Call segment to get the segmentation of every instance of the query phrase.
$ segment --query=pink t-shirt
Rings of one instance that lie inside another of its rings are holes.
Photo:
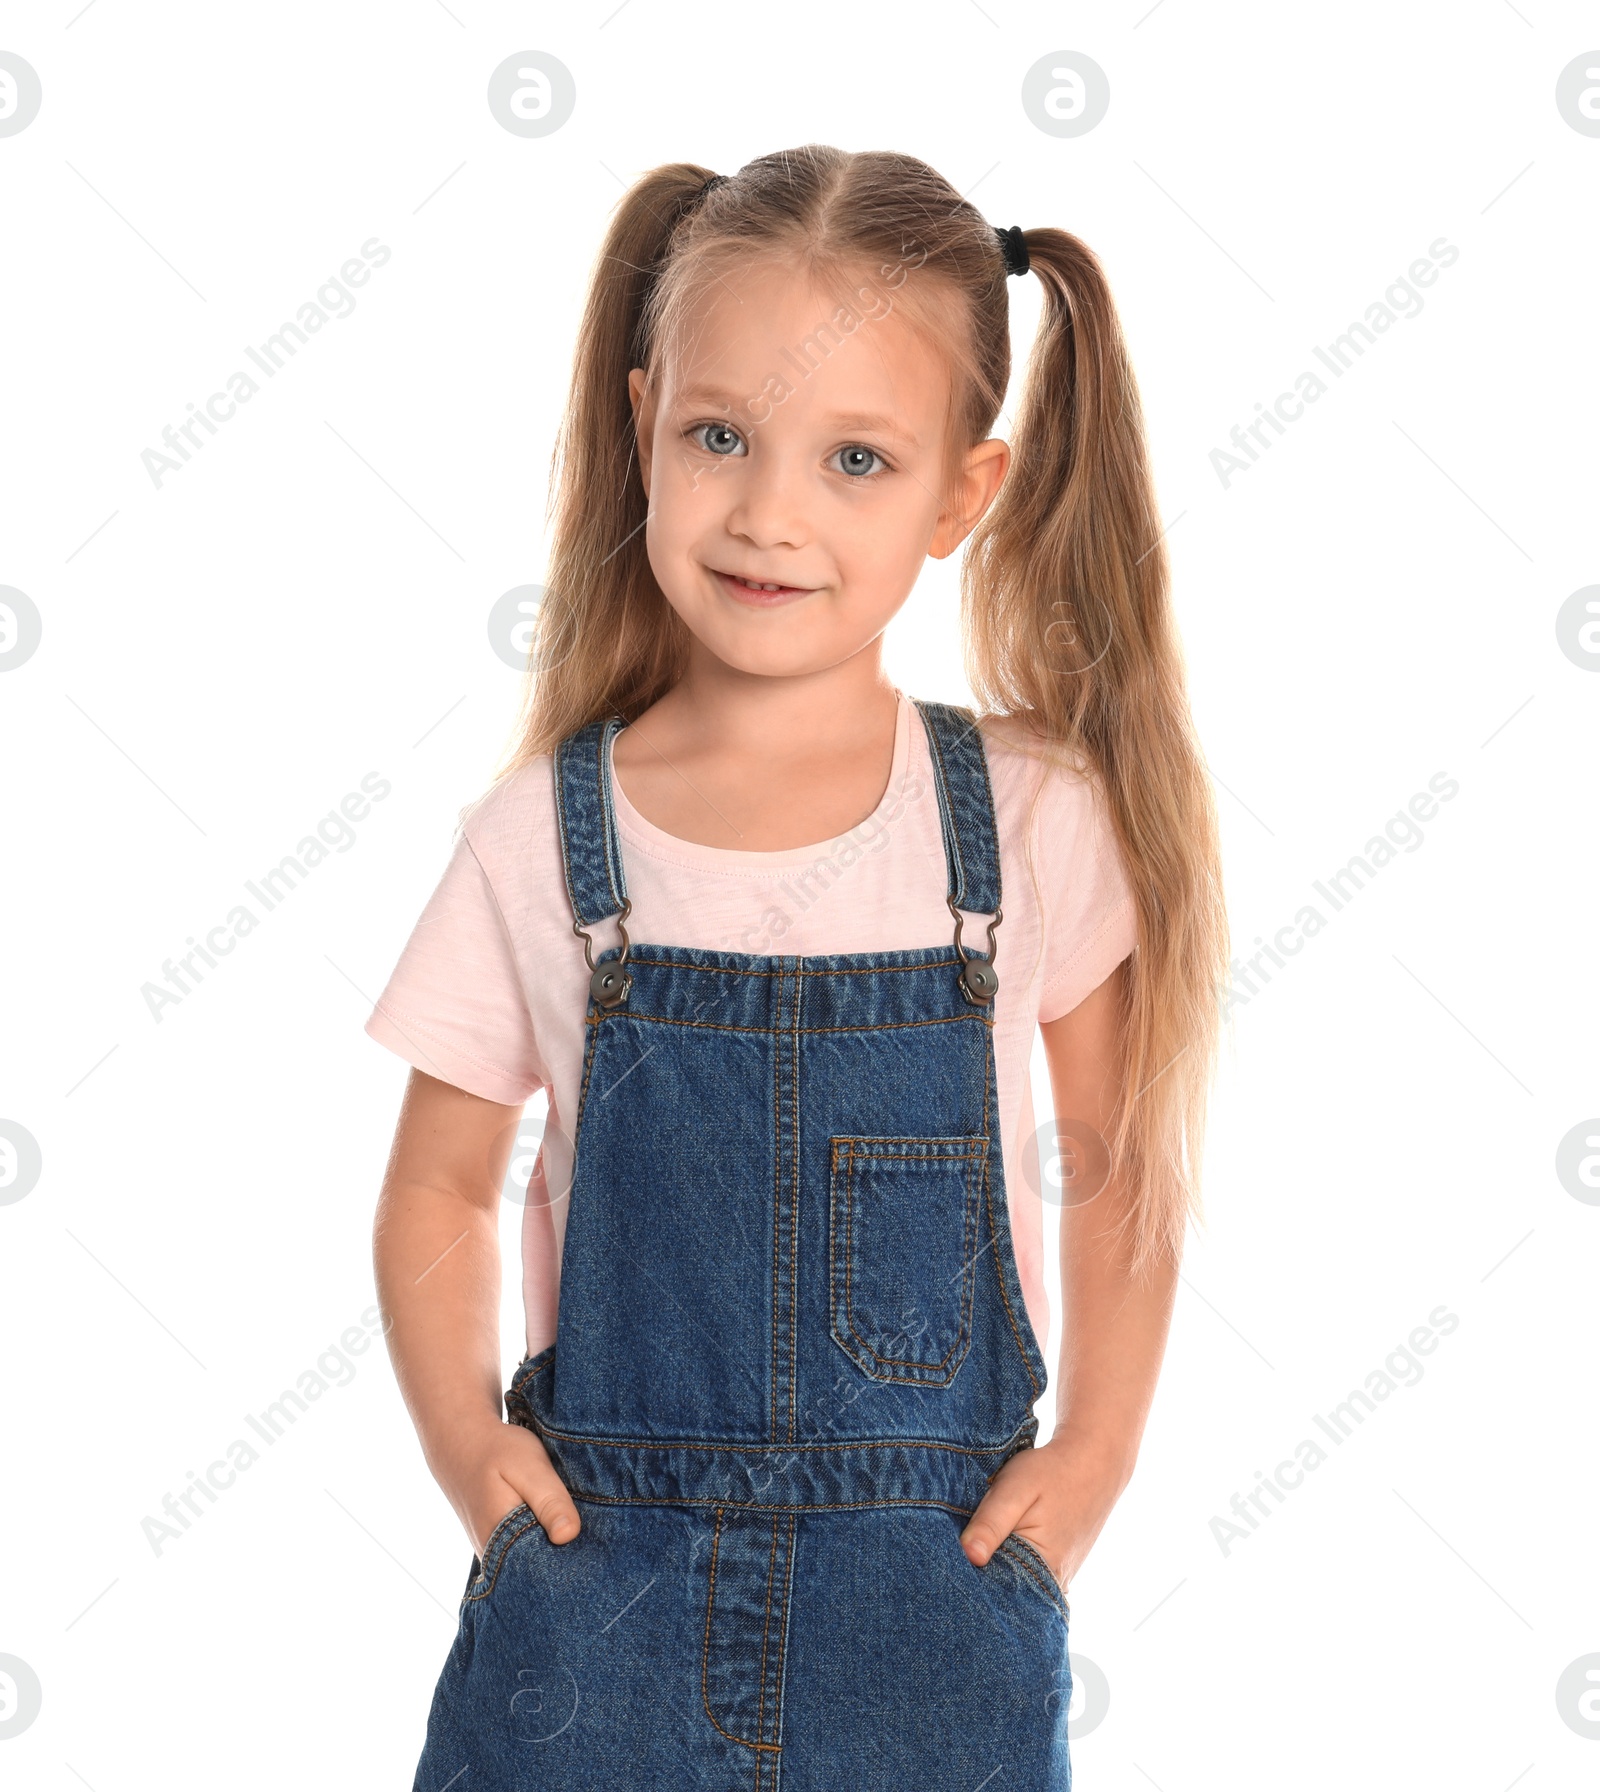
[[[565,886],[557,833],[551,756],[543,755],[507,775],[477,802],[461,825],[451,857],[364,1029],[421,1071],[492,1101],[519,1107],[544,1088],[549,1108],[523,1211],[523,1280],[529,1355],[554,1341],[560,1257],[572,1171],[571,1131],[581,1077],[589,974]],[[611,777],[633,942],[760,954],[821,955],[946,946],[954,937],[937,795],[924,724],[910,698],[900,691],[890,779],[875,812],[837,839],[775,852],[716,848],[684,841],[646,821]],[[994,1047],[1005,1184],[1022,1289],[1041,1351],[1050,1321],[1043,1272],[1043,1214],[1029,1066],[1037,1024],[1070,1012],[1136,945],[1135,909],[1098,787],[1009,743],[1013,724],[1001,718],[983,726],[1000,843],[1003,918],[997,930]],[[1046,779],[1031,828],[1037,891],[1024,858],[1024,832],[1033,790]],[[614,917],[592,928],[595,954],[621,942]],[[988,918],[964,917],[963,944],[984,946]]]

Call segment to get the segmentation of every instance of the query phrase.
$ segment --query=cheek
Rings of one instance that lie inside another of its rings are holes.
[[[670,438],[655,449],[650,488],[650,532],[662,542],[690,540],[703,527],[716,501],[716,471],[690,456],[679,441]]]
[[[855,506],[846,526],[856,553],[885,568],[918,567],[923,560],[937,520],[938,504],[917,476],[902,472],[880,498]]]
[[[883,593],[897,601],[911,588],[923,564],[933,525],[933,509],[920,492],[888,494],[883,502],[848,507],[848,514],[840,519],[831,544],[846,581],[863,593]]]
[[[734,477],[727,469],[683,452],[678,444],[668,442],[653,468],[650,508],[645,532],[648,556],[659,583],[669,596],[690,593],[700,562],[717,559],[717,543],[726,543],[726,521],[730,503],[734,500]]]

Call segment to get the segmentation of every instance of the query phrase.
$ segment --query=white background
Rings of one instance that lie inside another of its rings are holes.
[[[1220,789],[1235,949],[1251,953],[1441,771],[1460,791],[1269,985],[1233,1008],[1206,1169],[1209,1222],[1188,1253],[1168,1362],[1136,1478],[1073,1587],[1072,1650],[1106,1676],[1110,1708],[1072,1744],[1084,1792],[1299,1787],[1592,1788],[1600,1746],[1562,1721],[1557,1678],[1600,1644],[1594,1388],[1600,1208],[1562,1187],[1556,1146],[1600,1109],[1594,1046],[1595,675],[1561,654],[1555,614],[1596,571],[1593,376],[1599,145],[1557,112],[1557,74],[1600,41],[1594,8],[1534,0],[1309,8],[1174,0],[1052,8],[995,0],[810,8],[413,1],[259,7],[70,0],[8,7],[0,36],[42,79],[39,117],[0,145],[5,387],[0,575],[43,615],[42,646],[0,682],[7,849],[1,1116],[39,1142],[38,1186],[0,1209],[0,1322],[7,1470],[0,1492],[0,1649],[38,1674],[43,1710],[0,1754],[18,1788],[408,1786],[471,1551],[424,1467],[380,1348],[157,1555],[140,1528],[372,1304],[369,1227],[405,1072],[361,1027],[510,730],[518,683],[485,634],[494,599],[544,575],[544,480],[588,266],[623,182],[668,159],[721,168],[810,139],[923,155],[999,223],[1070,228],[1104,259],[1141,378],[1200,735]],[[338,852],[157,1023],[140,992],[372,771],[393,786]],[[393,255],[336,320],[158,490],[140,461],[374,235]],[[1443,236],[1460,258],[1250,470],[1225,486],[1208,459]],[[1211,1526],[1442,1303],[1460,1324],[1345,1444],[1226,1554]],[[952,566],[932,567],[888,636],[890,676],[913,694],[963,701]],[[542,140],[502,130],[485,102],[490,70],[527,48],[559,56],[578,83],[571,122]],[[1046,136],[1022,110],[1024,72],[1061,49],[1092,56],[1112,84],[1108,116],[1081,139]],[[520,1353],[513,1204],[507,1204],[506,1364]],[[1038,294],[1012,283],[1019,374]]]

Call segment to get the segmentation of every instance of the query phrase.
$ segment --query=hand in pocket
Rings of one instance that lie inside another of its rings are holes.
[[[1020,1450],[1001,1467],[961,1533],[961,1544],[970,1559],[981,1567],[1004,1538],[1012,1535],[1034,1550],[1064,1592],[1103,1527],[1128,1478],[1118,1457],[1091,1449],[1065,1434],[1057,1434],[1044,1446]]]
[[[578,1510],[537,1435],[523,1427],[499,1421],[464,1435],[434,1466],[435,1476],[456,1511],[480,1560],[493,1529],[518,1505],[527,1504],[553,1543],[562,1544],[576,1536],[581,1528]]]

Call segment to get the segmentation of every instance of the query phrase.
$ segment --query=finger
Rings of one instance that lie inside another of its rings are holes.
[[[577,1508],[541,1440],[529,1430],[519,1428],[518,1436],[524,1448],[519,1450],[514,1469],[500,1471],[513,1480],[521,1498],[531,1508],[553,1543],[564,1543],[576,1536],[581,1526]]]
[[[1000,1542],[1014,1529],[1018,1520],[1031,1502],[1013,1496],[1009,1498],[1001,1491],[990,1491],[979,1504],[960,1533],[961,1546],[976,1565],[981,1566],[987,1562]]]
[[[558,1544],[566,1543],[576,1536],[581,1528],[578,1511],[570,1493],[553,1468],[547,1466],[543,1471],[530,1471],[520,1488],[523,1499],[534,1513],[551,1541]]]
[[[528,1501],[550,1540],[558,1545],[572,1540],[580,1531],[581,1523],[575,1502],[563,1484],[555,1480],[548,1489]]]

